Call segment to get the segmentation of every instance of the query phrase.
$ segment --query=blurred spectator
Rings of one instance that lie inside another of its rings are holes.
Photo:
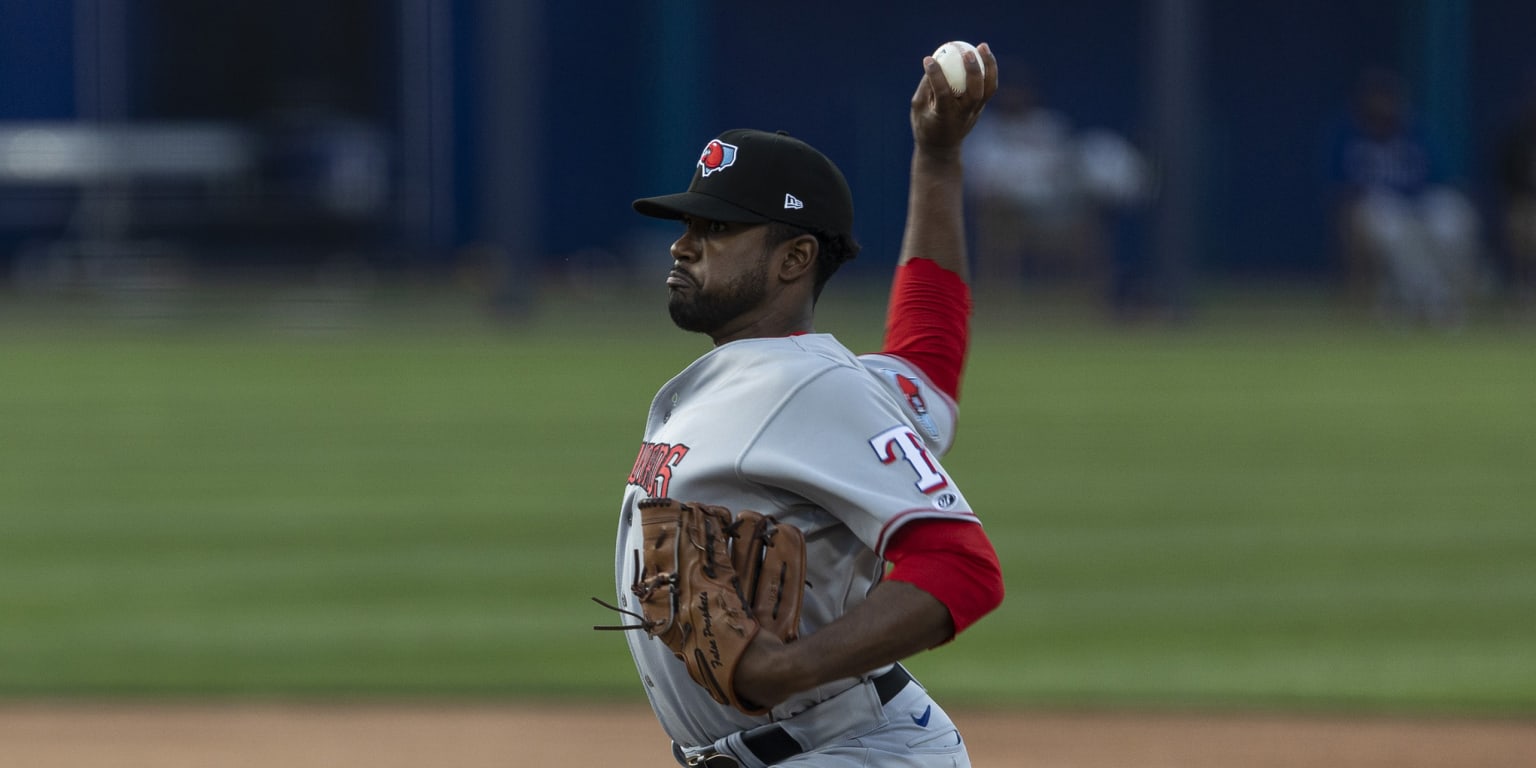
[[[967,181],[973,197],[977,283],[981,287],[1010,290],[1027,281],[1055,282],[1083,280],[1099,285],[1113,276],[1113,239],[1107,218],[1112,209],[1139,200],[1145,185],[1144,161],[1139,153],[1122,137],[1101,129],[1076,134],[1066,116],[1042,104],[1036,84],[1016,75],[1002,85],[976,127],[968,144]]]
[[[1386,317],[1450,327],[1461,322],[1477,276],[1479,225],[1475,210],[1466,196],[1448,184],[1439,170],[1433,151],[1411,116],[1404,83],[1394,72],[1375,69],[1362,73],[1351,110],[1335,141],[1331,163],[1336,192],[1336,212],[1348,280],[1357,298],[1369,297]]]
[[[1526,95],[1520,110],[1505,136],[1500,150],[1499,171],[1503,195],[1501,201],[1504,217],[1504,235],[1507,250],[1510,286],[1517,302],[1522,305],[1536,305],[1536,74],[1528,82]]]

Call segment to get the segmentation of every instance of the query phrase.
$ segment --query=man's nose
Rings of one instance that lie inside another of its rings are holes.
[[[685,233],[674,241],[670,248],[670,252],[675,261],[691,261],[696,260],[698,254],[696,241],[689,233]]]

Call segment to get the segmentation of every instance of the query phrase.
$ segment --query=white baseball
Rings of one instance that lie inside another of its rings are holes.
[[[939,47],[932,55],[941,68],[954,95],[963,95],[966,91],[966,72],[962,56],[967,51],[976,52],[976,48],[968,42],[960,41],[951,41]],[[977,53],[977,62],[985,75],[985,64]]]

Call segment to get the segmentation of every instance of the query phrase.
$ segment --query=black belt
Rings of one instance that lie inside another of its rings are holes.
[[[804,752],[805,748],[778,724],[746,734],[741,741],[762,763],[770,766]],[[898,663],[890,671],[871,679],[882,706],[886,705],[913,680],[909,672]],[[695,755],[691,764],[679,746],[673,743],[673,754],[679,765],[706,768],[737,768],[740,764],[733,756],[717,752]]]

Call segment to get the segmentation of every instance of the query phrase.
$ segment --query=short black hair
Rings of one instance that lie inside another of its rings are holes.
[[[769,221],[766,226],[765,240],[769,246],[775,246],[804,235],[813,235],[818,243],[818,250],[813,287],[813,301],[818,300],[825,285],[842,264],[855,258],[862,247],[849,235],[835,235],[807,229],[779,221]]]

